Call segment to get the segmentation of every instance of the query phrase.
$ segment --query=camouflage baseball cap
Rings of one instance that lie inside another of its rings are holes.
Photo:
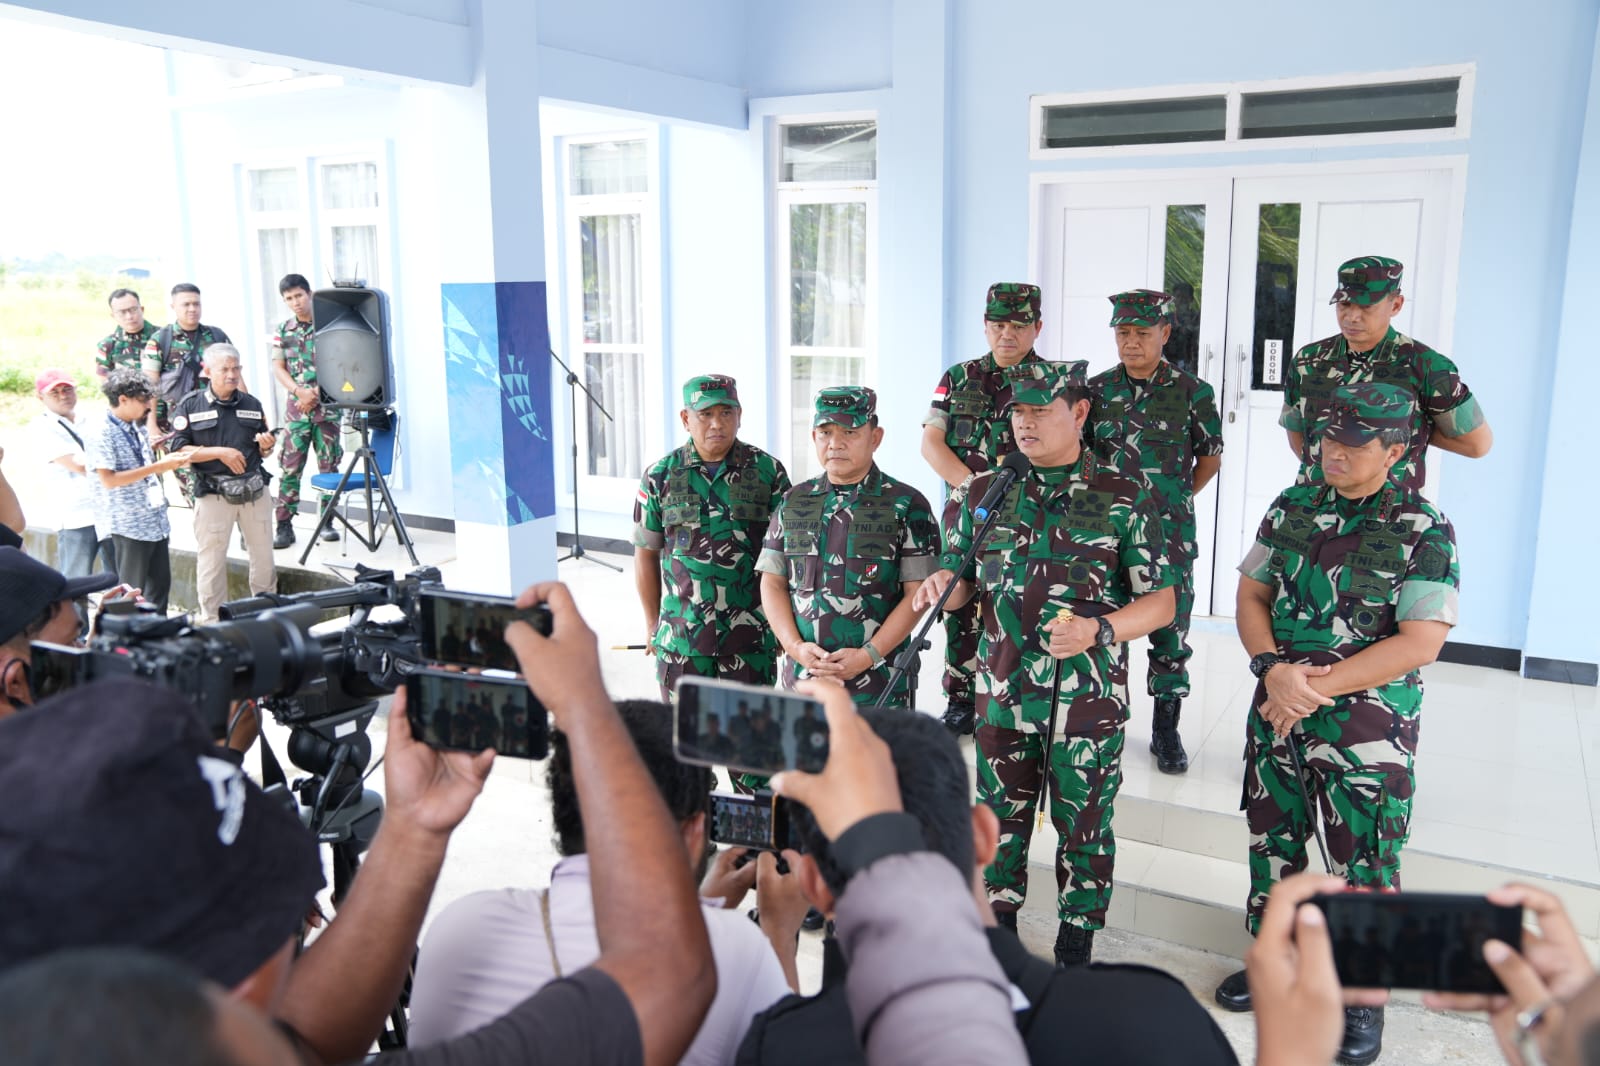
[[[735,378],[724,375],[701,375],[691,379],[683,386],[683,402],[686,409],[698,411],[717,405],[724,405],[737,409],[741,407],[738,397]]]
[[[815,399],[814,428],[831,422],[847,428],[857,428],[868,424],[876,410],[876,394],[873,389],[863,386],[837,386],[820,390]]]
[[[1027,324],[1038,322],[1040,315],[1040,290],[1038,286],[1026,283],[995,283],[989,288],[986,301],[985,320],[990,321],[1010,321]]]
[[[1125,324],[1143,326],[1155,326],[1171,320],[1174,308],[1174,299],[1171,294],[1150,289],[1138,289],[1112,295],[1109,299],[1113,304],[1113,314],[1109,324],[1114,327]]]
[[[1070,388],[1087,388],[1087,361],[1056,362],[1040,360],[1007,368],[1004,372],[1006,383],[1011,387],[1011,399],[1007,406],[1018,403],[1041,406],[1048,404]]]
[[[1318,435],[1354,447],[1364,446],[1382,431],[1394,429],[1410,434],[1415,407],[1412,394],[1402,387],[1390,384],[1367,383],[1338,387],[1330,395],[1329,405],[1319,420],[1317,427]]]
[[[1347,260],[1338,269],[1338,286],[1329,303],[1351,302],[1363,306],[1370,305],[1399,290],[1404,266],[1397,260],[1380,256],[1366,256]]]

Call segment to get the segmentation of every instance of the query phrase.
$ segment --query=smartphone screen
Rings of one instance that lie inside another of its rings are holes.
[[[423,659],[460,665],[517,672],[520,668],[504,636],[505,627],[513,620],[525,621],[546,636],[552,631],[549,610],[542,605],[524,609],[515,608],[512,598],[455,592],[439,589],[422,589],[419,594],[420,651]]]
[[[1481,896],[1432,893],[1352,892],[1312,897],[1311,902],[1323,909],[1333,945],[1339,980],[1344,987],[1416,989],[1438,991],[1502,993],[1504,989],[1481,955],[1484,942],[1492,937],[1522,950],[1522,908],[1493,904]]]
[[[700,677],[682,677],[676,686],[678,725],[675,750],[681,761],[720,766],[766,775],[789,769],[817,772],[825,765],[828,751],[827,727],[820,701],[777,690]]]
[[[714,843],[773,851],[779,840],[787,840],[787,826],[778,827],[779,811],[770,792],[748,795],[714,790],[709,797],[709,818],[710,838]]]
[[[414,735],[435,748],[477,751],[492,747],[501,755],[535,759],[544,758],[548,753],[549,726],[545,709],[538,703],[523,680],[428,669],[406,676],[408,718]]]

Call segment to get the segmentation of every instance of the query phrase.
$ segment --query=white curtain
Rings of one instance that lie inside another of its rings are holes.
[[[337,210],[375,208],[379,206],[378,173],[376,164],[371,161],[322,165],[322,204],[324,208]]]
[[[303,267],[299,265],[298,230],[292,228],[260,229],[257,234],[263,316],[262,321],[273,325],[285,317],[278,291],[278,283],[285,274],[292,272],[303,272]]]
[[[643,271],[640,215],[634,214],[580,216],[584,305],[585,382],[612,417],[610,421],[592,409],[587,413],[588,471],[591,475],[635,479],[643,473],[644,399],[642,356],[635,352],[605,351],[606,347],[643,344]],[[580,395],[580,407],[588,401]]]
[[[378,231],[375,225],[359,225],[355,226],[333,226],[331,232],[332,238],[333,270],[335,278],[364,278],[366,286],[379,287],[382,282],[378,249]]]
[[[643,140],[577,144],[572,146],[572,195],[581,196],[644,192],[647,188],[646,163],[646,146]]]
[[[864,345],[866,285],[866,206],[859,202],[796,204],[791,209],[791,345],[810,347],[857,348]]]

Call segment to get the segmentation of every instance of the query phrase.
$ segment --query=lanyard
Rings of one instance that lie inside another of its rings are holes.
[[[141,464],[146,465],[153,461],[153,453],[145,440],[130,423],[124,422],[108,411],[107,416],[122,432],[127,438]]]

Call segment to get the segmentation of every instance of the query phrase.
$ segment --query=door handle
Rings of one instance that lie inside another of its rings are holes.
[[[1249,372],[1249,355],[1245,345],[1239,344],[1237,348],[1239,364],[1238,384],[1235,402],[1235,409],[1247,400],[1247,383]]]
[[[1204,345],[1204,361],[1202,365],[1200,376],[1202,380],[1208,380],[1213,363],[1214,352],[1211,344]]]

